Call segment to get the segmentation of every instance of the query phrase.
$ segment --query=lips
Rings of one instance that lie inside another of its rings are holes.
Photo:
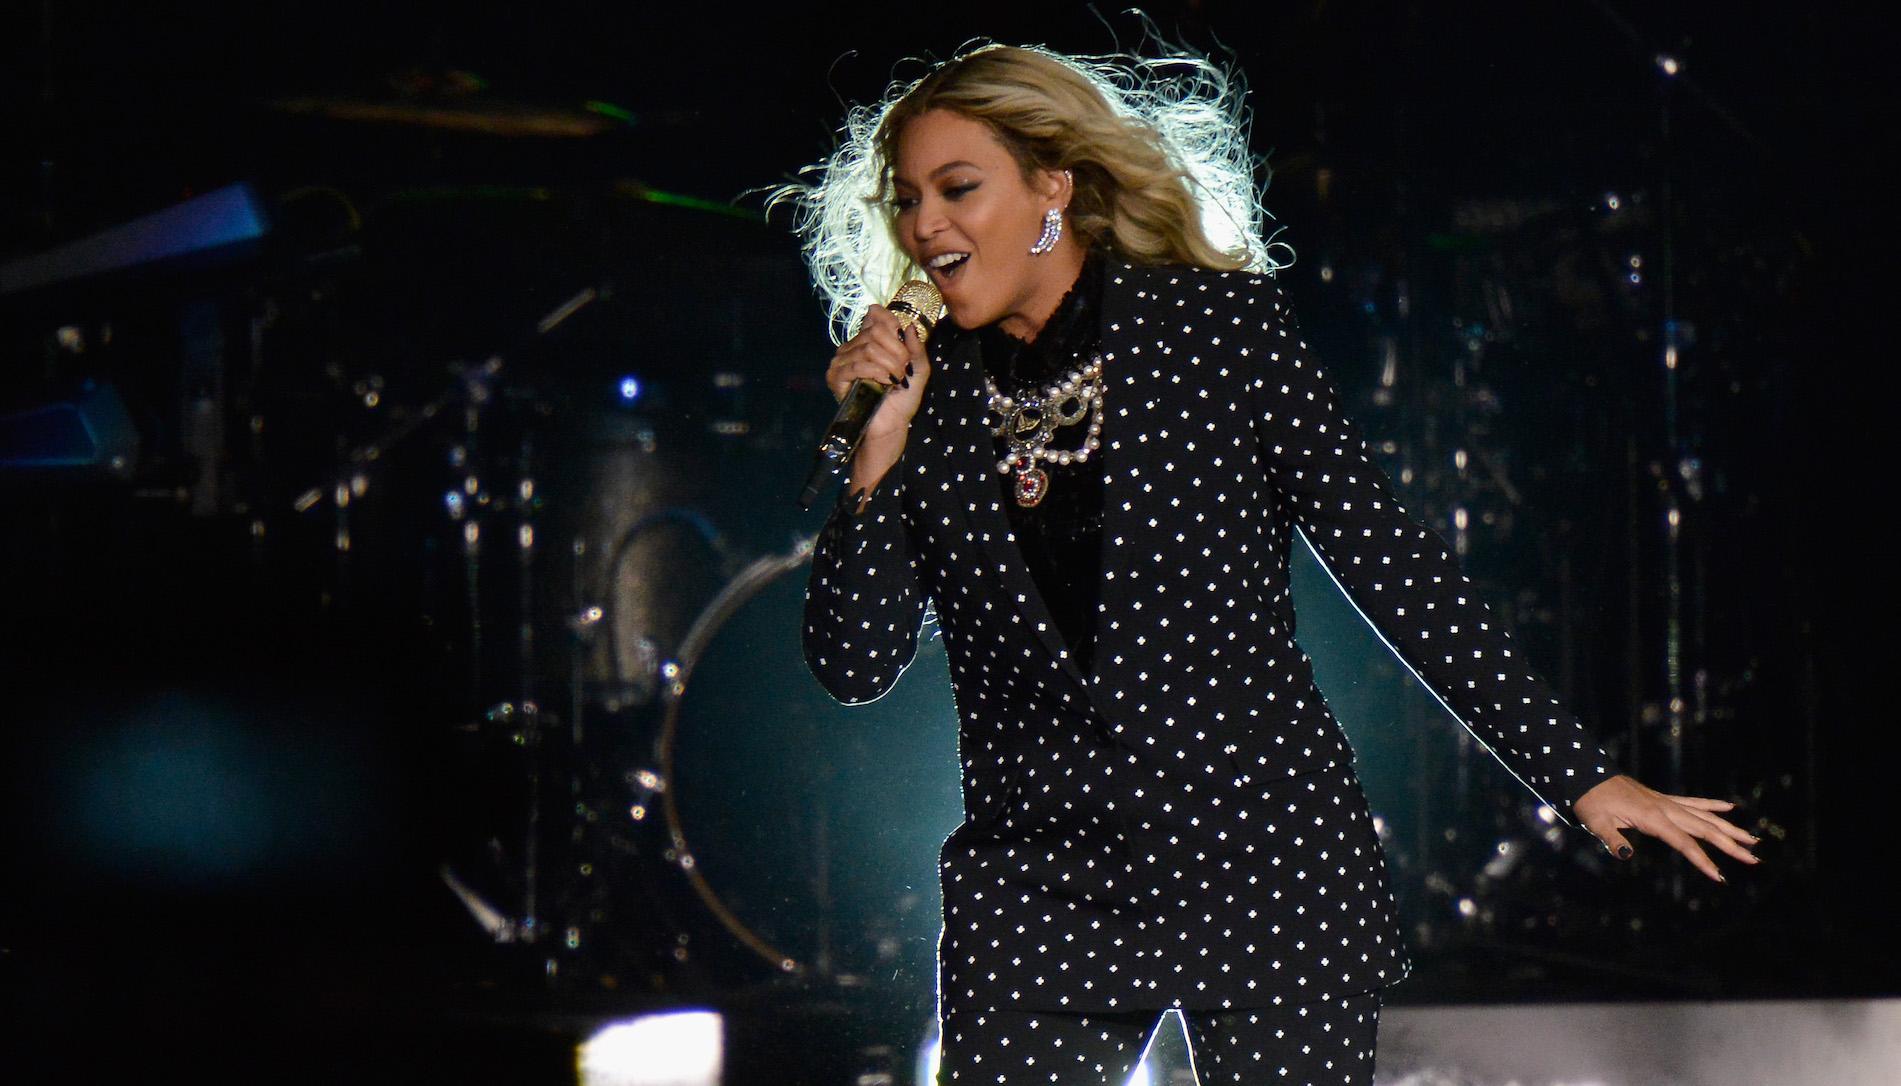
[[[936,255],[925,262],[931,276],[941,284],[955,279],[960,271],[967,265],[970,254],[963,252],[947,252]]]

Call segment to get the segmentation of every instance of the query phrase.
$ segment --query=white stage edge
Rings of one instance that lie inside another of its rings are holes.
[[[1901,1086],[1901,999],[1569,1004],[1420,1007],[1391,1006],[1382,1008],[1376,1086]]]

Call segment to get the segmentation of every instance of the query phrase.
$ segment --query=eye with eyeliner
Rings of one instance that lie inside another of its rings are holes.
[[[943,198],[950,201],[958,201],[980,187],[981,183],[973,181],[948,186],[942,190]],[[894,196],[888,201],[893,210],[900,213],[912,210],[919,204],[919,197],[899,194]]]

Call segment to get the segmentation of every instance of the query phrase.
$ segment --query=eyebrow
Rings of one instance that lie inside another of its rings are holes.
[[[931,171],[927,177],[934,178],[960,167],[981,171],[981,167],[974,163],[964,160],[958,160],[943,164]],[[915,187],[914,183],[902,178],[893,178],[894,183]]]

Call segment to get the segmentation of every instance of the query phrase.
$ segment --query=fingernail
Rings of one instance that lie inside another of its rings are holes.
[[[907,389],[909,388],[909,378],[908,376],[900,382],[900,387]]]
[[[1720,873],[1716,876],[1716,880],[1720,883],[1726,883],[1726,878]]]
[[[909,376],[914,375],[914,365],[907,362],[905,368],[906,375]]]
[[[1633,849],[1627,844],[1618,846],[1616,850],[1616,855],[1621,859],[1629,859],[1633,853]]]

